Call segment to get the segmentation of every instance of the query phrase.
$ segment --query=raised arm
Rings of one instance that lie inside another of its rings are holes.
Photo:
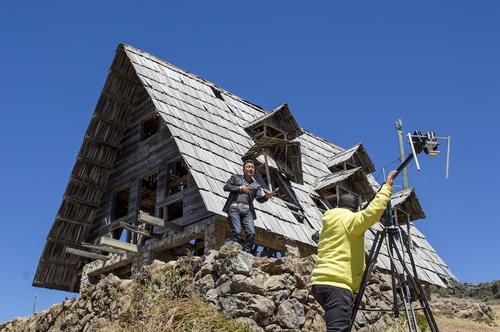
[[[393,188],[392,187],[395,174],[395,171],[392,171],[387,178],[386,182],[370,203],[367,208],[353,214],[349,219],[344,222],[347,231],[357,236],[362,236],[366,230],[375,224],[380,218],[384,212],[391,197]]]

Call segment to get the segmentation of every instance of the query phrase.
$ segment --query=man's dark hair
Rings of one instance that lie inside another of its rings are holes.
[[[350,194],[344,194],[340,196],[340,197],[338,205],[339,208],[345,208],[355,212],[358,210],[359,203],[358,201],[358,197],[354,195]]]
[[[246,164],[250,163],[254,165],[255,167],[255,162],[253,160],[249,159],[248,159],[244,161],[243,166],[243,168]]]

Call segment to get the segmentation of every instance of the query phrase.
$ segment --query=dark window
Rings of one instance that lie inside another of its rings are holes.
[[[283,174],[273,168],[269,168],[269,176],[270,174],[272,188],[275,193],[276,197],[280,198],[287,206],[294,216],[296,220],[302,223],[305,218],[304,213],[300,205],[300,203],[292,187],[291,183],[287,177]],[[268,188],[268,183],[269,185],[267,174],[265,169],[265,165],[260,164],[256,168],[258,175],[256,173],[256,178],[263,187]]]
[[[312,199],[316,206],[321,212],[322,213],[326,212],[326,210],[331,209],[331,205],[330,204],[327,200],[322,197],[318,196],[312,196],[311,194],[311,199]]]
[[[394,223],[395,222],[397,217],[398,224],[402,225],[407,223],[410,222],[410,214],[409,214],[401,209],[393,207],[392,214],[392,218]]]
[[[143,123],[142,130],[142,139],[144,140],[154,135],[159,132],[160,124],[160,116],[157,114],[154,115],[145,119]]]
[[[115,192],[114,197],[114,208],[113,219],[115,220],[124,217],[128,215],[129,199],[129,187],[127,187],[122,189]]]
[[[140,179],[140,201],[139,206],[140,210],[147,213],[152,216],[155,216],[156,200],[157,194],[157,190],[158,176],[156,172],[148,175]]]
[[[172,203],[167,206],[167,221],[171,221],[182,217],[183,215],[183,201],[181,200],[176,202]]]
[[[211,89],[215,97],[221,100],[224,100],[222,96],[222,91],[218,88],[211,86]]]
[[[338,200],[341,195],[349,193],[354,195],[358,197],[359,199],[359,195],[347,190],[342,187],[337,185],[337,186],[330,187],[329,189],[323,190],[320,192],[321,196],[327,200],[332,207],[337,207],[338,205]]]
[[[188,185],[188,168],[186,164],[182,158],[176,160],[168,163],[167,168],[167,196],[187,189]]]

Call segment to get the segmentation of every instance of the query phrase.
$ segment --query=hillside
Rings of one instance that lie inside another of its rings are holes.
[[[447,289],[433,289],[433,291],[443,297],[469,298],[478,300],[493,304],[500,303],[500,279],[495,281],[490,282],[475,284],[465,283],[461,283],[457,282]]]

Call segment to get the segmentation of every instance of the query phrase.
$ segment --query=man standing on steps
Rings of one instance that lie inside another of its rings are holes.
[[[312,286],[312,294],[325,311],[325,319],[328,332],[339,331],[349,331],[353,301],[353,294],[358,291],[365,267],[365,256],[364,237],[365,231],[378,221],[384,212],[392,194],[392,187],[396,171],[392,171],[388,176],[386,182],[370,203],[364,210],[358,211],[359,203],[356,196],[349,194],[340,196],[338,207],[327,211],[323,216],[323,223],[318,246],[318,254],[312,274],[311,282]]]
[[[274,192],[270,192],[263,189],[261,185],[253,178],[255,171],[255,163],[251,160],[246,160],[243,165],[243,175],[232,175],[223,187],[224,191],[229,191],[230,193],[223,209],[224,212],[228,213],[228,219],[231,232],[230,240],[239,242],[242,223],[246,233],[246,239],[243,245],[243,249],[247,252],[251,252],[254,244],[255,233],[254,222],[256,215],[253,204],[255,198],[261,203],[274,196]]]

